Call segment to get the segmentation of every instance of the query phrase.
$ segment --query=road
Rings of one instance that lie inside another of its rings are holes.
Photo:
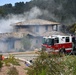
[[[13,53],[1,53],[6,57],[10,56],[8,55],[11,54],[13,55],[17,58],[28,60],[28,61],[33,59],[37,57],[39,55],[37,53],[31,52],[17,52]]]

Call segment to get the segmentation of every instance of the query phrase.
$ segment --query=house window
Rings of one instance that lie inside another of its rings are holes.
[[[57,25],[52,25],[52,29],[53,31],[57,31]]]
[[[48,26],[45,26],[45,30],[48,31]]]
[[[9,40],[8,43],[8,50],[13,49],[14,49],[14,41]]]
[[[39,26],[36,26],[36,32],[39,32]]]
[[[36,43],[38,43],[38,40],[36,40]]]

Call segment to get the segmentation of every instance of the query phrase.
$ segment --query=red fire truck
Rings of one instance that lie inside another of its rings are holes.
[[[62,52],[60,51],[67,53],[71,53],[72,52],[74,47],[75,47],[75,37],[70,36],[66,36],[56,35],[51,35],[53,36],[43,37],[43,41],[42,48],[44,48],[44,50],[48,51],[46,52],[51,52],[55,53]]]

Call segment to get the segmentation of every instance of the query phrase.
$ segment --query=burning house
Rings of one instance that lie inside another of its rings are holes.
[[[64,35],[64,34],[60,32],[60,27],[62,26],[58,23],[56,22],[46,21],[48,20],[36,19],[31,19],[33,20],[29,20],[25,21],[12,24],[11,25],[13,28],[13,32],[9,33],[1,33],[0,36],[0,45],[1,43],[0,47],[1,45],[1,50],[0,51],[4,51],[2,50],[7,51],[9,51],[23,49],[23,44],[22,46],[21,41],[24,36],[28,36],[29,38],[30,41],[31,39],[31,49],[40,48],[42,43],[42,37],[45,36],[55,34],[59,35],[60,34]]]

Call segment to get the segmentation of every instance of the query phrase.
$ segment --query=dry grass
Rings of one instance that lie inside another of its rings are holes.
[[[19,75],[27,75],[26,72],[27,71],[23,69],[27,67],[28,66],[25,66],[24,62],[21,62],[20,60],[20,66],[15,66],[19,73]],[[0,75],[7,75],[7,73],[10,68],[11,67],[8,67],[4,65],[2,68],[1,73],[0,71]]]

